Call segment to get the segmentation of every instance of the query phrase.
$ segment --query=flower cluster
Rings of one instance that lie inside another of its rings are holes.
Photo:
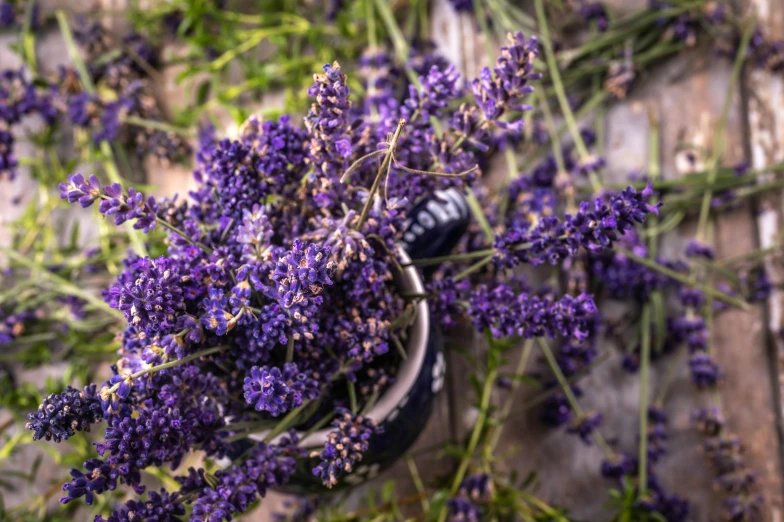
[[[577,435],[583,442],[590,445],[594,431],[600,426],[603,420],[602,414],[598,412],[590,414],[585,414],[580,418],[575,420],[567,429],[569,433]]]
[[[491,121],[502,126],[507,125],[498,119],[507,112],[529,110],[529,106],[522,103],[523,98],[534,90],[529,82],[540,78],[539,74],[533,72],[533,64],[538,54],[538,44],[536,38],[527,39],[519,32],[513,35],[509,34],[510,45],[501,48],[501,55],[492,71],[488,67],[480,70],[480,77],[474,80],[471,85],[477,104],[482,111],[486,121]]]
[[[295,436],[285,437],[276,444],[259,443],[251,452],[251,456],[241,464],[233,466],[227,470],[217,472],[213,486],[205,480],[203,473],[197,473],[191,468],[189,472],[190,476],[181,480],[184,489],[194,491],[195,495],[191,520],[196,522],[231,521],[234,514],[245,512],[259,497],[263,498],[269,488],[286,484],[295,470],[297,457],[302,457],[302,451],[296,447],[298,440]]]
[[[95,175],[91,175],[87,180],[80,174],[73,174],[68,176],[68,181],[59,185],[61,199],[65,199],[71,203],[79,202],[82,207],[90,207],[96,200],[100,200],[99,209],[100,213],[106,216],[113,216],[115,225],[119,225],[129,221],[134,221],[134,228],[149,232],[156,226],[157,213],[159,209],[158,205],[152,196],[146,198],[142,193],[137,191],[132,186],[126,193],[120,183],[114,183],[103,186]]]
[[[727,520],[755,520],[760,519],[763,499],[757,490],[757,474],[748,467],[743,456],[743,448],[738,438],[726,429],[724,418],[717,407],[695,411],[693,418],[699,430],[704,436],[703,449],[706,457],[711,464],[716,475],[715,483],[717,488],[725,497],[723,505]]]
[[[328,434],[328,441],[323,451],[311,454],[322,461],[313,470],[313,474],[319,478],[325,486],[330,488],[336,484],[339,477],[346,473],[351,473],[356,463],[362,460],[363,453],[368,450],[370,437],[381,430],[371,420],[360,415],[354,415],[346,409],[340,408],[336,410],[339,416],[331,424],[336,429]]]
[[[280,306],[291,313],[297,321],[305,321],[314,314],[313,308],[322,304],[323,298],[319,295],[326,285],[333,285],[331,274],[333,270],[333,264],[330,260],[330,248],[322,248],[313,243],[305,245],[301,240],[295,240],[292,249],[279,258],[271,277],[278,287],[272,292],[277,299]]]
[[[479,331],[489,330],[492,335],[497,338],[517,336],[527,338],[561,335],[567,337],[573,337],[580,342],[588,336],[587,323],[596,310],[592,296],[583,293],[577,297],[566,295],[557,301],[548,296],[531,295],[527,293],[517,293],[507,284],[501,283],[491,289],[482,284],[469,295],[468,315]]]
[[[274,418],[302,405],[303,399],[310,400],[317,398],[319,394],[319,387],[318,382],[307,374],[299,372],[296,363],[285,363],[282,370],[276,367],[252,367],[250,376],[246,376],[244,382],[244,395],[246,401],[254,406],[256,410],[267,410]]]
[[[188,283],[179,272],[180,268],[177,264],[164,257],[156,259],[142,258],[132,264],[122,278],[107,293],[107,299],[111,307],[122,310],[129,324],[146,332],[167,331],[175,325],[177,313],[184,309],[183,287]]]
[[[132,499],[128,501],[119,509],[115,511],[107,518],[97,515],[94,522],[132,522],[136,520],[148,521],[155,520],[169,522],[181,522],[181,518],[186,512],[184,507],[179,498],[178,494],[169,494],[165,489],[159,492],[149,491],[147,501]]]
[[[603,32],[607,30],[609,26],[609,18],[606,6],[600,2],[595,2],[587,0],[582,0],[579,5],[578,14],[587,24],[595,23],[597,29],[601,32]]]
[[[595,199],[592,204],[588,202],[582,202],[578,211],[573,215],[567,214],[562,221],[554,216],[543,216],[535,226],[526,223],[510,228],[502,235],[498,235],[493,246],[495,262],[503,266],[513,266],[521,262],[539,264],[547,261],[553,264],[576,254],[583,248],[591,253],[612,247],[623,235],[637,224],[644,222],[647,213],[658,213],[658,206],[649,204],[648,199],[653,193],[650,185],[642,191],[638,191],[631,187],[611,196],[606,200],[600,197]]]
[[[471,521],[476,522],[481,519],[481,504],[489,500],[493,487],[492,481],[489,475],[485,474],[478,474],[465,477],[461,483],[456,496],[451,498],[447,503],[448,511],[448,520],[456,522],[467,522]]]
[[[27,429],[34,431],[33,440],[38,440],[42,438],[46,440],[53,440],[58,443],[74,435],[75,431],[89,431],[91,425],[103,420],[103,410],[94,383],[80,391],[69,386],[64,392],[49,395],[39,407],[38,411],[28,415]]]

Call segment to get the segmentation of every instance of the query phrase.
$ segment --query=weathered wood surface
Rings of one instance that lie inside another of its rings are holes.
[[[681,175],[675,163],[676,151],[683,142],[708,146],[728,88],[731,64],[715,58],[709,49],[695,49],[684,54],[645,78],[627,101],[613,105],[606,117],[607,181],[623,181],[631,171],[645,171],[648,161],[649,108],[660,116],[661,160],[665,179]],[[766,503],[765,521],[777,522],[782,519],[782,476],[781,472],[779,374],[784,368],[782,345],[775,353],[769,350],[771,335],[781,329],[782,295],[776,295],[764,310],[724,313],[717,322],[713,339],[716,353],[727,374],[721,393],[729,424],[743,440],[752,467],[759,472]],[[510,419],[499,446],[502,451],[518,447],[519,451],[504,462],[522,475],[535,469],[538,474],[538,493],[546,500],[566,507],[580,520],[605,520],[606,484],[597,476],[602,455],[596,447],[586,447],[562,430],[545,429],[539,421],[535,409]],[[712,474],[699,449],[700,438],[690,423],[689,413],[708,398],[695,392],[683,363],[665,405],[670,415],[670,453],[657,468],[664,486],[692,500],[692,520],[706,521],[718,518],[720,502],[712,487]],[[744,85],[737,85],[728,127],[727,163],[747,158],[755,168],[784,159],[784,85],[780,79],[763,72],[752,72]],[[579,383],[587,392],[583,407],[602,411],[606,419],[601,433],[619,450],[637,452],[639,378],[626,375],[620,368],[620,354],[605,346],[609,357]],[[460,440],[477,415],[467,383],[471,368],[452,354],[445,388],[425,431],[414,447],[415,462],[426,483],[450,471],[453,461],[427,448],[447,440]],[[756,220],[751,205],[720,215],[714,233],[718,256],[730,257],[771,243],[781,227],[782,201],[778,195],[762,198]],[[431,35],[445,55],[469,78],[475,76],[484,60],[483,45],[472,17],[455,14],[447,0],[436,0],[431,13]],[[147,180],[157,186],[159,195],[185,194],[192,183],[190,168],[146,164]],[[768,35],[784,37],[784,6],[777,0],[751,0]],[[350,496],[353,506],[385,480],[396,478],[401,496],[415,492],[406,462],[402,462]],[[35,186],[23,170],[10,191],[0,191],[0,215],[6,223],[19,211],[6,200],[19,192],[32,193]],[[40,41],[39,58],[47,67],[68,61],[55,29]],[[158,86],[162,97],[179,106],[184,87],[173,84],[176,71],[166,70]],[[661,247],[665,255],[679,256],[694,225],[668,236]],[[279,510],[284,497],[272,494],[247,520],[267,520],[271,512]],[[447,333],[447,346],[468,345],[464,332]],[[16,64],[16,60],[0,40],[0,64]],[[617,6],[630,10],[642,8],[647,2],[615,0]],[[665,369],[656,365],[651,376],[654,395]],[[533,394],[522,385],[515,402],[522,406]],[[32,380],[60,371],[56,367],[26,375]],[[44,482],[23,493],[17,501],[48,488]],[[770,270],[778,282],[784,279],[780,269],[771,263]],[[0,242],[7,245],[8,233],[5,227],[0,227]],[[62,471],[46,465],[48,480]],[[83,213],[82,229],[87,230],[92,217]],[[534,357],[528,368],[542,366],[538,356]],[[25,452],[16,463],[32,462]],[[771,366],[778,353],[779,369]],[[26,144],[19,155],[32,151]],[[116,9],[117,1],[104,0]],[[500,393],[497,402],[506,398]]]

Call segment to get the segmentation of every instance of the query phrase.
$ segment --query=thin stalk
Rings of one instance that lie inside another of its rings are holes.
[[[475,15],[475,17],[479,24],[481,32],[484,38],[485,50],[487,62],[489,64],[493,62],[493,57],[495,53],[491,36],[492,34],[487,23],[487,13],[484,8],[482,0],[473,0],[473,4]]]
[[[412,84],[419,90],[420,84],[419,79],[414,71],[407,65],[408,61],[409,46],[396,21],[388,0],[375,0],[376,9],[379,13],[388,31],[400,63],[404,65],[405,72]]]
[[[645,494],[647,490],[647,485],[648,471],[647,466],[648,418],[649,396],[650,368],[650,351],[651,346],[650,331],[650,306],[647,302],[642,308],[641,323],[642,336],[641,343],[641,350],[639,416],[639,431],[640,435],[639,452],[639,468],[638,481],[640,494]]]
[[[717,261],[717,265],[722,266],[729,266],[737,263],[761,261],[769,255],[784,249],[784,243],[778,243],[766,248],[727,258]]]
[[[743,64],[747,54],[747,50],[755,25],[749,23],[744,32],[736,55],[721,114],[714,135],[714,146],[707,179],[709,184],[714,183],[717,175],[717,168],[724,149],[724,135],[735,85],[739,80]],[[709,189],[704,193],[700,210],[697,232],[697,237],[704,241],[707,223],[713,191]]]
[[[369,49],[374,53],[378,48],[378,38],[376,26],[376,20],[373,5],[373,0],[365,0],[365,11],[367,28]],[[371,78],[368,83],[367,99],[374,99],[376,90],[375,83],[375,78]],[[375,121],[378,115],[376,105],[371,103],[370,106],[372,119]]]
[[[357,414],[358,409],[358,405],[356,389],[354,383],[348,380],[346,380],[349,398],[350,410],[352,414]]]
[[[583,140],[569,103],[555,58],[546,17],[543,0],[535,0],[535,5],[537,17],[548,69],[559,104],[568,128],[571,134],[576,147],[582,161],[586,161],[591,157]],[[601,191],[601,185],[595,172],[590,171],[589,176],[592,187],[595,192]]]
[[[23,52],[24,60],[29,69],[33,75],[37,75],[38,69],[36,53],[35,36],[31,29],[33,20],[34,11],[36,7],[35,2],[28,2],[25,8],[22,31],[20,35],[20,41]]]
[[[287,343],[286,358],[286,362],[293,362],[294,354],[294,341],[293,337],[290,337]]]
[[[423,513],[428,513],[430,508],[429,502],[424,485],[415,462],[411,456],[407,455],[405,459],[407,464],[414,484],[418,492],[421,496],[421,504]]]
[[[601,105],[609,95],[608,91],[603,90],[596,93],[585,103],[580,107],[574,117],[579,120],[585,116],[588,112]],[[533,152],[529,154],[527,160],[523,166],[524,171],[528,169],[533,163],[544,155],[547,149],[543,147],[537,147]],[[566,124],[562,124],[557,128],[556,132],[560,137],[567,129]],[[640,188],[644,188],[646,184],[642,184]],[[627,185],[620,187],[620,189],[626,188]]]
[[[516,155],[512,145],[509,141],[507,143],[504,150],[505,159],[507,164],[508,176],[506,177],[510,180],[514,180],[518,175],[519,173]]]
[[[481,205],[473,191],[468,187],[464,193],[467,203],[474,217],[477,221],[488,240],[492,243],[494,241],[495,235],[489,222],[482,209]]]
[[[459,465],[450,488],[450,497],[456,494],[468,468],[471,459],[478,445],[481,434],[485,426],[487,420],[491,397],[497,374],[496,369],[489,369],[483,386],[481,398],[479,415],[471,433],[468,445]],[[437,518],[437,522],[444,522],[447,515],[447,506],[446,502],[442,507]]]
[[[301,440],[303,440],[318,431],[331,422],[334,417],[333,413],[325,415],[318,421],[306,432],[302,435]]]
[[[281,433],[290,427],[294,423],[298,416],[304,409],[304,408],[310,404],[311,400],[305,400],[302,405],[292,410],[285,416],[281,420],[267,435],[264,439],[264,443],[268,443]]]
[[[538,97],[552,146],[552,152],[555,159],[556,165],[559,172],[566,172],[565,161],[563,155],[563,151],[561,146],[559,130],[555,127],[555,122],[546,97],[541,91],[535,91],[536,96]]]
[[[672,384],[675,380],[678,370],[681,366],[685,355],[688,354],[688,350],[684,349],[680,349],[677,353],[674,354],[660,386],[654,401],[654,404],[659,407],[663,406],[665,400],[668,392]]]
[[[676,228],[682,221],[685,217],[685,212],[679,210],[673,212],[667,220],[655,226],[649,226],[640,232],[640,237],[649,238],[653,238]],[[649,217],[650,220],[656,222],[659,220],[653,217]]]
[[[229,345],[221,345],[219,346],[203,350],[190,355],[186,357],[141,370],[130,375],[130,379],[134,380],[144,375],[156,373],[160,371],[178,366],[208,355],[228,349]],[[120,381],[109,388],[107,393],[112,394],[116,393],[123,381]]]
[[[9,249],[4,251],[13,261],[26,267],[41,277],[55,284],[53,290],[63,295],[72,295],[80,298],[119,320],[125,320],[125,316],[120,310],[112,308],[101,298],[50,271],[15,251]]]
[[[426,266],[448,262],[469,260],[486,257],[493,254],[493,249],[483,249],[461,254],[457,254],[427,258],[420,259],[412,261],[409,263],[402,266]]]
[[[699,289],[708,296],[709,295],[721,301],[741,309],[746,310],[749,308],[748,304],[744,301],[729,295],[708,285],[700,283],[693,278],[669,268],[649,259],[639,256],[628,250],[623,248],[616,247],[615,251],[621,254],[635,262],[653,270],[657,271],[687,286]]]
[[[188,129],[169,124],[161,121],[149,120],[133,116],[126,116],[123,120],[124,122],[135,126],[164,132],[177,134],[186,137],[194,137],[194,133]]]
[[[472,265],[455,275],[453,279],[454,282],[457,282],[463,279],[469,275],[476,272],[491,262],[492,262],[493,256],[489,256],[484,259]]]
[[[214,250],[200,242],[195,241],[181,230],[160,217],[156,216],[156,223],[157,223],[180,236],[186,241],[191,244],[197,246],[201,249],[208,253],[210,253]]]
[[[649,126],[649,137],[648,144],[649,166],[649,176],[652,181],[657,180],[661,174],[659,159],[660,153],[659,121],[658,117],[650,107],[648,112]],[[648,241],[649,253],[650,259],[655,259],[657,255],[657,240],[655,234],[651,234]],[[658,221],[658,216],[654,214],[650,216],[646,225],[646,229],[649,234],[655,229]],[[655,199],[650,204],[656,204]]]
[[[515,379],[512,383],[511,388],[508,392],[508,396],[502,407],[498,418],[502,421],[494,431],[488,445],[490,454],[493,453],[500,439],[503,430],[504,424],[502,420],[508,416],[516,399],[515,394],[521,383],[520,379]],[[525,342],[522,353],[515,370],[515,376],[519,376],[523,374],[529,362],[533,349],[533,341],[529,339]]]
[[[95,95],[95,88],[90,75],[80,55],[68,23],[67,19],[63,10],[57,10],[55,15],[65,43],[68,53],[76,68],[79,74],[80,79],[85,91],[91,95]]]
[[[582,417],[584,413],[566,378],[557,362],[547,341],[543,338],[539,337],[537,341],[541,348],[549,365],[568,401],[573,411],[578,417]],[[598,431],[594,430],[592,434],[592,439],[603,452],[608,459],[613,457],[615,454]]]
[[[389,170],[396,145],[403,128],[407,120],[401,118],[389,144],[389,149],[379,169],[367,196],[367,200],[363,208],[355,229],[359,230],[366,219],[373,204],[373,200],[383,178],[385,172]]]

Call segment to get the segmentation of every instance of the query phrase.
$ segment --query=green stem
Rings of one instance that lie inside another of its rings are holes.
[[[9,257],[13,261],[26,267],[35,272],[41,277],[50,281],[55,284],[53,290],[63,295],[72,295],[80,298],[119,320],[125,320],[124,314],[119,310],[110,307],[103,299],[92,293],[87,291],[30,260],[13,250],[3,250]]]
[[[712,153],[712,158],[709,164],[709,170],[707,180],[710,185],[715,182],[719,160],[723,154],[724,146],[724,135],[735,86],[739,79],[746,56],[748,47],[755,25],[749,23],[744,32],[736,55],[721,114],[714,136],[714,149]],[[705,241],[706,228],[713,192],[710,188],[704,193],[700,210],[697,232],[698,239]]]
[[[537,340],[539,344],[551,370],[555,376],[571,407],[577,417],[582,417],[584,413],[575,396],[568,381],[557,362],[553,353],[547,341],[543,338],[539,337]],[[594,430],[592,434],[592,439],[600,448],[608,459],[613,457],[615,454],[598,431]]]
[[[641,348],[640,387],[639,435],[640,439],[639,448],[639,473],[638,478],[640,494],[646,494],[647,486],[648,471],[647,467],[648,417],[649,395],[650,367],[650,305],[647,303],[643,306],[641,320],[641,327],[642,331]]]
[[[200,242],[195,241],[181,230],[160,217],[156,216],[156,222],[162,226],[175,233],[181,237],[186,241],[191,244],[197,246],[201,249],[207,253],[211,253],[213,250],[209,247]]]
[[[654,401],[654,404],[658,407],[662,407],[666,398],[667,393],[675,379],[676,376],[679,369],[683,363],[684,356],[688,354],[687,349],[681,349],[680,351],[674,354],[660,386]]]
[[[635,262],[653,270],[657,271],[687,286],[699,289],[708,296],[709,295],[721,301],[746,311],[749,307],[745,301],[736,298],[707,285],[698,282],[693,278],[669,268],[649,259],[637,255],[627,249],[615,247],[615,251],[621,254]]]
[[[368,43],[370,52],[377,52],[378,48],[378,39],[376,25],[376,20],[373,5],[373,0],[365,0],[365,10],[368,38]],[[373,99],[375,96],[376,87],[375,86],[375,78],[371,78],[368,82],[367,99]],[[370,104],[371,115],[374,122],[378,116],[376,104]],[[372,74],[379,74],[375,70]]]
[[[759,261],[765,258],[769,255],[784,249],[784,244],[781,243],[775,244],[767,248],[754,251],[736,256],[723,259],[717,262],[718,265],[723,266],[729,266],[738,263]]]
[[[63,10],[58,10],[55,15],[65,43],[68,53],[78,72],[82,85],[87,93],[91,95],[95,95],[95,88],[90,75],[76,45],[65,14]]]
[[[172,133],[186,137],[194,137],[193,132],[188,129],[165,123],[166,122],[145,119],[133,116],[126,116],[123,121],[128,124],[139,127],[162,131],[163,132]]]
[[[311,400],[305,400],[302,405],[292,410],[285,416],[281,420],[267,435],[264,439],[264,443],[268,443],[281,433],[290,427],[295,421],[298,416],[304,409],[304,408],[310,404]]]
[[[481,205],[472,189],[467,188],[464,194],[467,203],[474,217],[480,226],[486,237],[491,243],[494,241],[495,235],[489,222],[482,209]]]
[[[186,357],[141,370],[130,375],[130,379],[134,380],[144,375],[156,373],[160,371],[178,366],[208,355],[228,349],[228,344],[215,347],[197,352]],[[107,393],[114,394],[119,388],[123,381],[120,381],[109,388]]]
[[[559,172],[566,172],[565,161],[563,155],[563,151],[561,146],[559,130],[556,128],[553,116],[546,97],[541,91],[536,91],[536,95],[539,99],[540,104],[552,146],[552,152],[554,156],[557,168]]]
[[[463,279],[469,275],[476,272],[492,261],[493,257],[492,255],[472,265],[455,275],[453,279],[454,282],[457,282]]]
[[[401,118],[390,142],[388,151],[379,169],[371,187],[368,192],[367,200],[363,208],[356,226],[356,230],[360,230],[362,225],[366,219],[373,204],[373,200],[376,192],[377,192],[385,172],[391,167],[391,162],[398,139],[407,120]]]
[[[419,90],[420,84],[419,79],[416,74],[408,65],[409,46],[396,21],[388,0],[375,0],[376,9],[379,13],[388,31],[400,63],[404,65],[405,71],[412,84]]]
[[[294,354],[294,341],[293,337],[290,337],[287,343],[286,360],[286,362],[293,362]]]
[[[356,389],[354,383],[348,380],[346,380],[349,398],[350,410],[352,414],[357,414],[358,409],[358,405]]]
[[[555,58],[546,17],[543,0],[535,0],[535,7],[549,74],[562,112],[582,162],[589,160],[590,155],[581,135],[569,103]],[[593,190],[597,192],[601,190],[601,185],[595,172],[590,171],[589,176]]]
[[[428,513],[430,509],[430,505],[423,482],[417,468],[415,461],[411,456],[407,455],[405,458],[414,484],[418,492],[421,496],[421,504],[423,513]]]
[[[33,75],[38,75],[38,69],[36,53],[35,36],[32,30],[33,15],[36,7],[35,2],[27,2],[25,9],[22,31],[20,35],[21,45],[25,62]]]
[[[471,433],[468,445],[455,474],[450,489],[450,496],[455,496],[466,473],[472,457],[477,447],[488,416],[488,412],[493,389],[496,380],[497,370],[493,368],[488,370],[482,391],[479,415]],[[444,522],[447,515],[447,506],[446,502],[441,509],[437,518],[437,522]]]
[[[508,396],[502,408],[498,417],[499,421],[497,427],[493,433],[488,445],[490,454],[493,453],[500,439],[504,425],[503,421],[509,414],[516,399],[515,394],[520,385],[521,381],[519,378],[513,380],[511,388],[508,392]],[[515,377],[520,377],[524,372],[530,359],[533,349],[533,341],[529,338],[525,343],[523,350],[515,370]]]
[[[415,260],[403,266],[428,266],[448,262],[463,261],[486,257],[493,254],[493,249],[483,249],[461,254],[457,254],[427,258]]]
[[[651,108],[648,115],[649,123],[649,145],[648,149],[649,161],[649,176],[652,181],[656,181],[660,176],[660,164],[659,160],[660,152],[659,119]],[[648,255],[652,259],[657,258],[657,240],[655,234],[651,234],[648,241],[649,251]],[[646,229],[649,234],[654,230],[658,222],[658,218],[655,214],[650,216],[646,225]],[[650,204],[655,204],[657,200],[652,200]]]

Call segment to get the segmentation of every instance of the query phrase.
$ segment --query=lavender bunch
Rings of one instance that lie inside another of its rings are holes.
[[[348,410],[339,407],[336,411],[340,417],[332,421],[332,425],[336,430],[329,432],[327,444],[322,452],[316,452],[311,456],[318,456],[321,461],[313,470],[313,474],[320,478],[324,485],[330,488],[335,485],[342,474],[351,472],[357,462],[361,461],[363,453],[368,450],[371,434],[379,432],[379,428],[369,419],[351,414]]]
[[[400,97],[385,104],[378,97],[363,104],[351,99],[349,79],[337,63],[325,65],[308,92],[314,100],[302,125],[287,116],[276,120],[248,119],[235,140],[206,137],[200,144],[189,201],[157,200],[131,188],[74,173],[60,186],[61,198],[87,208],[98,202],[98,214],[165,240],[165,252],[157,257],[127,256],[114,284],[103,292],[104,301],[125,318],[117,359],[109,379],[91,389],[87,406],[74,411],[75,391],[54,396],[29,420],[36,437],[65,438],[105,420],[103,436],[95,445],[98,455],[72,471],[61,502],[94,502],[97,496],[124,486],[143,494],[142,471],[147,467],[178,466],[190,451],[201,451],[210,459],[236,458],[228,467],[212,475],[204,468],[179,479],[180,490],[149,495],[149,502],[132,501],[111,514],[119,521],[136,511],[179,517],[182,504],[192,504],[193,519],[216,522],[245,511],[271,487],[283,486],[293,478],[298,463],[310,457],[309,470],[327,487],[334,487],[365,458],[379,429],[370,415],[360,414],[392,383],[411,318],[414,297],[400,295],[396,283],[402,236],[411,223],[405,213],[424,196],[446,187],[468,193],[491,210],[488,226],[498,234],[479,265],[449,266],[430,286],[435,314],[451,324],[465,316],[493,338],[553,339],[560,343],[558,364],[572,374],[592,361],[598,320],[595,300],[582,282],[563,292],[554,287],[531,288],[510,270],[521,263],[587,262],[584,257],[609,250],[659,206],[649,203],[651,188],[602,194],[559,218],[555,179],[546,166],[526,181],[508,188],[512,205],[506,211],[477,185],[481,165],[496,148],[498,133],[514,141],[535,79],[536,40],[516,33],[495,64],[471,84],[475,103],[459,105],[462,81],[454,69],[425,52],[411,57],[420,81],[416,85],[367,83]],[[91,129],[100,120],[104,139],[123,135],[123,120],[141,113],[146,101],[138,83],[115,80],[134,71],[127,61],[96,75],[131,92],[111,105],[83,95],[73,117]],[[459,481],[447,510],[457,517],[480,516],[470,505],[480,504],[493,480],[479,476]],[[290,428],[304,431],[329,422],[332,428],[323,447],[303,449],[296,434],[274,437]],[[266,442],[238,459],[231,442],[270,427]],[[586,440],[595,436],[602,417],[576,412],[572,430]],[[474,231],[456,252],[456,262],[480,257],[469,247],[480,243]],[[83,34],[84,47],[100,49],[108,38],[98,30]],[[346,410],[345,389],[360,391]],[[377,56],[368,66],[392,67]]]

